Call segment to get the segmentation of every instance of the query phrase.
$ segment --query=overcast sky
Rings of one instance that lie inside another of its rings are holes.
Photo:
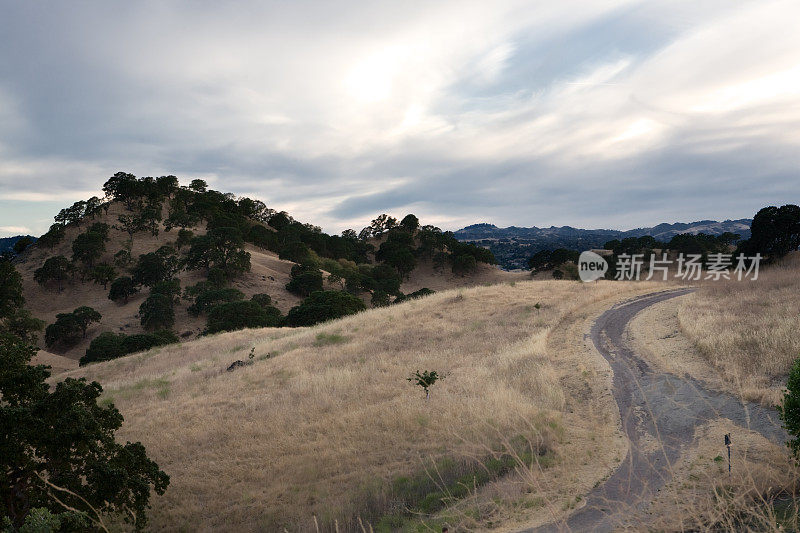
[[[362,227],[383,211],[400,217],[411,211],[427,222],[452,230],[474,222],[527,226],[566,225],[625,229],[665,222],[751,217],[762,205],[800,203],[800,2],[792,1],[569,1],[338,2],[332,1],[208,2],[53,2],[0,0],[0,235],[45,232],[58,208],[99,193],[102,182],[119,169],[142,175],[176,174],[183,183],[199,176],[216,189],[254,197],[332,232]]]

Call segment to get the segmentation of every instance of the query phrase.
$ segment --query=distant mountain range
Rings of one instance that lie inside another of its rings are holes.
[[[605,229],[581,229],[568,226],[543,228],[513,226],[502,228],[486,223],[474,224],[454,232],[457,240],[475,242],[489,248],[497,258],[501,267],[508,270],[526,268],[527,259],[539,250],[546,249],[566,248],[580,251],[593,248],[601,248],[609,240],[650,235],[660,241],[668,241],[676,235],[685,233],[718,235],[727,232],[738,234],[742,240],[750,237],[751,218],[721,221],[705,220],[687,223],[664,223],[648,228],[638,228],[625,231]]]
[[[0,238],[0,253],[7,251],[13,251],[13,247],[16,242],[25,236],[20,235],[18,236]],[[31,236],[35,242],[36,238]]]

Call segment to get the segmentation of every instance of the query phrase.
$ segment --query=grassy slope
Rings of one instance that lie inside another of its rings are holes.
[[[700,354],[735,392],[741,392],[746,398],[771,403],[778,401],[791,365],[800,355],[800,329],[797,324],[800,313],[800,301],[797,297],[800,287],[800,253],[794,253],[786,258],[781,264],[761,269],[758,281],[705,281],[698,292],[686,298],[678,313],[681,328],[694,343]]]
[[[99,380],[127,420],[119,438],[143,441],[151,455],[173,478],[166,496],[155,499],[151,519],[155,530],[272,530],[283,525],[294,531],[310,529],[314,515],[323,521],[385,511],[379,498],[394,477],[420,472],[422,458],[479,456],[505,439],[520,435],[557,458],[555,465],[543,471],[532,469],[478,491],[475,508],[451,510],[450,520],[473,527],[546,520],[569,509],[624,456],[624,442],[617,433],[618,415],[609,396],[610,374],[604,360],[579,339],[592,315],[619,299],[656,288],[656,284],[550,282],[517,283],[448,291],[388,308],[378,309],[308,329],[251,330],[220,335],[86,367],[66,374]],[[448,378],[434,387],[430,401],[404,379],[416,369],[444,371]],[[254,347],[256,363],[231,373],[224,370],[234,359],[245,359]]]

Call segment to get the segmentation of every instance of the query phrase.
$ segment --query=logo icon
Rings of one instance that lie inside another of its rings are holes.
[[[596,253],[589,251],[585,251],[580,254],[578,261],[578,271],[580,279],[584,282],[590,282],[602,278],[608,270],[608,263],[603,257]]]

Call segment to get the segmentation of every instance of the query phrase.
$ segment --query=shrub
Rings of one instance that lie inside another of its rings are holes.
[[[173,303],[177,303],[181,294],[180,279],[173,279],[159,282],[154,285],[151,290],[151,294],[160,294],[168,297]]]
[[[778,407],[779,415],[791,439],[786,443],[795,459],[800,459],[800,359],[797,359],[791,368],[782,402]]]
[[[207,311],[217,304],[231,302],[239,301],[244,299],[244,294],[236,288],[223,288],[219,289],[213,288],[203,290],[197,295],[193,304],[188,309],[189,314],[193,316],[198,316]]]
[[[380,290],[376,290],[372,295],[371,300],[371,304],[375,307],[382,307],[387,306],[391,303],[389,295],[385,292]]]
[[[52,324],[48,325],[45,331],[45,343],[48,348],[56,347],[69,348],[78,343],[81,339],[81,328],[78,319],[71,313],[61,313],[56,316],[56,321]]]
[[[151,287],[162,281],[170,280],[179,269],[179,262],[172,247],[164,246],[155,252],[140,255],[136,265],[133,270],[132,277],[136,284]]]
[[[101,284],[105,290],[109,282],[116,278],[117,274],[116,270],[112,266],[105,264],[100,264],[93,268],[90,274],[90,279],[96,283]]]
[[[462,276],[474,272],[477,267],[477,261],[473,255],[466,254],[462,254],[452,258],[452,273]]]
[[[55,256],[47,259],[43,265],[34,272],[34,280],[43,286],[50,281],[56,281],[58,286],[59,291],[63,290],[63,281],[70,277],[74,269],[72,263],[63,256]]]
[[[194,234],[192,231],[185,229],[180,229],[175,243],[175,247],[179,249],[189,244],[194,236]]]
[[[291,293],[301,296],[308,296],[313,292],[323,290],[323,279],[321,271],[317,270],[312,271],[304,271],[295,276],[294,275],[289,283],[287,283],[286,288]]]
[[[251,300],[252,301],[237,301],[219,304],[214,306],[209,313],[206,333],[215,333],[225,331],[232,331],[246,328],[275,327],[280,325],[282,317],[280,311],[276,308],[271,306],[266,308]]]
[[[174,324],[175,319],[173,307],[173,298],[167,295],[157,293],[151,294],[141,305],[139,309],[140,319],[142,327],[147,330],[153,330],[170,329]]]
[[[408,300],[421,298],[425,296],[431,295],[436,292],[432,290],[427,288],[423,288],[406,295],[401,295],[396,298],[393,303],[400,303]]]
[[[126,304],[130,296],[138,292],[138,290],[131,277],[124,276],[116,279],[112,282],[109,293],[108,298],[114,301],[118,302],[122,299]]]
[[[179,342],[177,336],[172,332],[168,330],[162,330],[151,333],[130,335],[123,338],[121,342],[121,347],[124,354],[133,353],[148,350],[155,347]]]
[[[313,293],[299,305],[291,309],[287,315],[287,324],[291,326],[307,326],[353,314],[366,309],[365,304],[357,297],[344,291],[318,291]]]
[[[147,350],[154,347],[178,342],[178,338],[171,331],[159,331],[151,333],[130,335],[130,336],[121,333],[103,332],[92,341],[85,354],[80,360],[80,366],[92,362],[110,360],[135,352]]]
[[[271,307],[272,303],[271,297],[267,294],[255,294],[251,297],[251,301],[255,302],[259,305],[264,308]]]
[[[301,242],[294,242],[285,245],[279,249],[279,258],[282,259],[292,261],[296,263],[302,263],[309,262],[312,258],[311,251],[306,245]]]
[[[84,356],[80,359],[79,364],[84,365],[90,362],[109,360],[123,356],[125,353],[122,348],[122,340],[127,336],[123,334],[115,334],[111,332],[103,332],[92,340]]]

